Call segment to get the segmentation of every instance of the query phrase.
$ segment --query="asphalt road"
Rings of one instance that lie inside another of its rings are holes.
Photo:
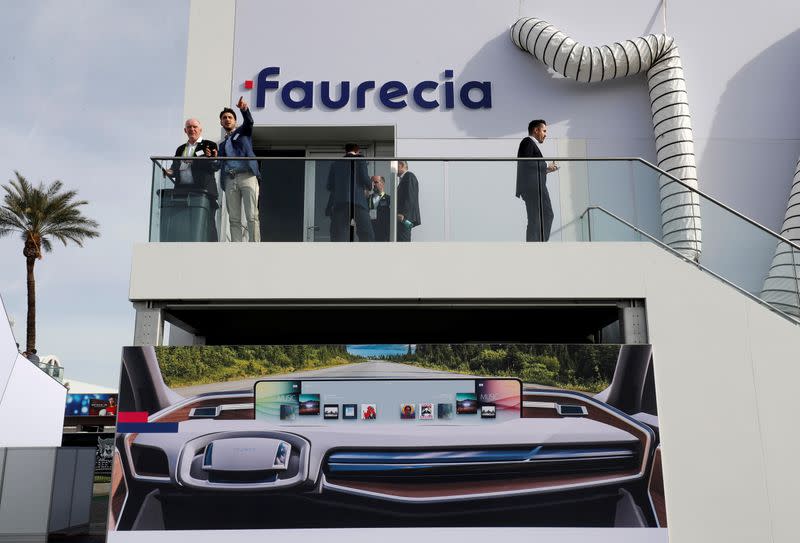
[[[427,379],[460,377],[473,378],[477,376],[461,374],[423,368],[411,365],[373,360],[365,362],[332,367],[316,370],[301,371],[284,374],[273,374],[241,380],[206,384],[173,389],[178,393],[186,397],[213,392],[244,390],[252,390],[256,381],[265,378],[281,378],[292,379],[315,378],[351,378],[355,379],[372,378],[404,378]]]

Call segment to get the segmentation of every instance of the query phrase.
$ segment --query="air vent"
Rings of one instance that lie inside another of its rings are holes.
[[[147,446],[133,444],[131,447],[131,456],[136,474],[140,476],[159,477],[169,478],[169,466],[167,457],[163,450]]]
[[[636,445],[575,447],[563,446],[541,446],[507,449],[396,450],[340,450],[329,455],[325,467],[326,474],[334,478],[362,479],[424,477],[446,477],[468,475],[501,476],[515,474],[554,474],[619,471],[634,468],[637,464],[638,454]]]

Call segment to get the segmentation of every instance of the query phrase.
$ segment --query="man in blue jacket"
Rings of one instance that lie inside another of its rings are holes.
[[[228,160],[221,162],[221,185],[226,197],[226,205],[229,217],[231,237],[232,242],[243,242],[242,208],[244,212],[250,242],[260,242],[260,231],[258,205],[260,174],[257,160]],[[219,144],[219,157],[255,157],[252,142],[252,131],[254,122],[247,103],[241,96],[236,105],[243,117],[242,125],[236,127],[237,120],[235,110],[225,107],[220,114],[220,123],[227,135]]]

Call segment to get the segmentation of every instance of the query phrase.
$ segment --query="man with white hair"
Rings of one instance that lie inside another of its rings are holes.
[[[189,192],[202,192],[209,200],[211,215],[208,227],[208,238],[203,241],[218,241],[215,216],[218,208],[218,192],[214,169],[214,161],[208,160],[181,160],[175,159],[166,173],[174,182],[177,190]],[[191,118],[186,120],[184,127],[184,131],[187,136],[187,142],[179,146],[175,152],[175,157],[197,158],[202,157],[213,157],[217,155],[217,145],[214,141],[202,139],[202,126],[197,119]]]

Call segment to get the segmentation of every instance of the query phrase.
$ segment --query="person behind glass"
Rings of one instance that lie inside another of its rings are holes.
[[[218,207],[218,192],[213,162],[206,160],[174,160],[169,169],[165,170],[165,174],[173,181],[177,190],[204,193],[210,204],[211,217],[208,227],[208,238],[204,241],[217,241],[218,237],[215,218]],[[217,144],[209,140],[205,140],[201,137],[202,127],[198,119],[190,118],[185,121],[184,131],[187,136],[187,142],[179,146],[175,152],[175,157],[211,157],[217,155]]]
[[[554,216],[550,199],[546,184],[546,176],[560,167],[554,162],[548,165],[545,161],[517,161],[516,197],[524,199],[527,215],[526,241],[530,242],[541,241],[548,241]],[[528,136],[520,142],[517,158],[539,158],[543,156],[536,142],[540,144],[545,141],[547,134],[547,126],[545,120],[537,119],[530,122],[528,126]]]
[[[256,160],[227,160],[221,161],[221,186],[226,196],[226,206],[229,217],[231,236],[231,242],[243,242],[242,208],[244,210],[249,242],[260,242],[260,232],[258,203],[259,197],[260,171]],[[242,124],[236,127],[237,118],[235,111],[230,108],[224,108],[220,114],[220,124],[227,133],[219,146],[219,157],[255,157],[252,144],[252,131],[254,122],[247,102],[241,96],[236,105],[242,115]]]
[[[385,193],[385,177],[376,175],[371,177],[372,185],[372,192],[368,197],[368,205],[370,216],[376,242],[388,242],[390,235],[390,221],[391,207],[390,196]]]
[[[41,361],[40,358],[37,353],[37,349],[34,348],[29,351],[27,351],[23,354],[27,359],[33,363],[38,365]]]
[[[371,190],[372,184],[368,175],[366,162],[361,160],[334,160],[330,168],[327,183],[327,190],[332,192],[331,232],[333,241],[340,242],[353,241],[350,227],[352,218],[355,222],[356,233],[360,242],[374,241],[374,235],[367,206],[367,196]],[[345,147],[345,157],[352,158],[361,157],[358,145],[354,143],[348,143]]]
[[[404,242],[411,242],[411,229],[421,224],[419,201],[419,186],[417,178],[412,172],[408,171],[408,165],[407,161],[398,161],[398,175],[399,181],[397,189],[397,241]]]

